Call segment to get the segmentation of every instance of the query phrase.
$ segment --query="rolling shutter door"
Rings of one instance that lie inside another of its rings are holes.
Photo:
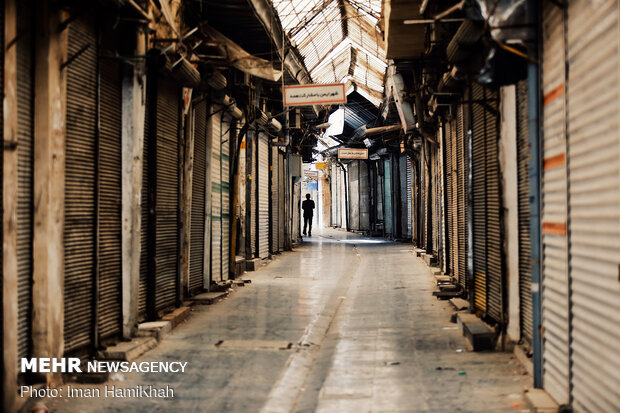
[[[31,354],[32,296],[32,265],[33,201],[33,94],[34,70],[33,59],[32,10],[30,2],[17,2],[17,33],[22,33],[17,41],[17,90],[18,162],[17,233],[17,248],[18,306],[18,358],[27,357]]]
[[[595,2],[578,0],[568,2],[567,46],[570,69],[568,76],[568,146],[570,263],[572,324],[571,329],[571,355],[572,399],[574,411],[611,412],[620,409],[620,292],[618,276],[620,265],[620,8],[618,1],[611,0]]]
[[[267,136],[263,133],[259,133],[258,146],[258,237],[259,245],[258,252],[260,258],[268,258],[269,254],[269,185],[268,181],[269,177],[269,145]]]
[[[530,256],[531,252],[530,231],[529,188],[529,142],[528,123],[527,80],[521,80],[517,86],[517,156],[518,190],[518,213],[519,245],[519,275],[520,329],[522,337],[528,344],[532,344],[533,332],[533,325],[531,287],[531,263]]]
[[[407,155],[401,154],[399,157],[399,173],[400,189],[399,193],[400,211],[400,238],[406,238],[407,234],[408,227],[407,220],[408,212],[407,179]]]
[[[452,152],[453,130],[455,125],[453,119],[445,124],[445,141],[446,163],[446,185],[447,207],[447,235],[449,243],[448,259],[446,267],[449,274],[456,277],[454,251],[455,241],[453,219],[454,215],[453,200],[453,191],[452,180],[455,173],[452,166],[452,161],[453,157]]]
[[[469,238],[467,234],[471,231],[468,227],[468,215],[473,214],[473,211],[469,212],[468,209],[471,205],[468,201],[468,179],[470,172],[470,156],[465,121],[465,105],[460,105],[457,111],[456,128],[456,133],[454,137],[454,142],[455,156],[453,162],[455,166],[456,175],[455,179],[456,185],[456,198],[455,207],[457,208],[455,228],[457,229],[458,243],[457,242],[458,252],[458,276],[459,282],[468,292],[472,287],[468,281],[467,271],[468,265],[467,254]],[[473,164],[473,153],[471,161]]]
[[[283,252],[285,244],[284,242],[285,234],[286,217],[285,210],[285,187],[287,179],[287,174],[285,173],[284,162],[284,153],[278,153],[279,185],[279,223],[278,230],[279,250]]]
[[[349,223],[352,230],[359,230],[359,217],[360,208],[359,197],[359,161],[354,161],[349,164]]]
[[[390,165],[390,161],[387,157],[384,161],[384,205],[385,227],[385,231],[386,235],[391,236],[392,234],[392,207],[391,192]]]
[[[271,222],[272,226],[271,237],[271,243],[270,243],[272,252],[277,252],[279,249],[279,191],[280,187],[279,183],[280,179],[279,174],[280,169],[279,164],[278,147],[274,146],[270,149],[272,153],[271,178],[272,191],[270,200],[271,204]]]
[[[486,193],[487,193],[485,171],[487,167],[485,153],[485,132],[484,109],[481,104],[473,103],[472,108],[472,128],[473,132],[472,153],[472,196],[473,218],[473,248],[474,282],[474,307],[483,312],[487,312],[487,268],[486,264],[487,242],[487,216]],[[484,93],[481,86],[473,86],[472,91],[472,101],[480,101],[484,99]]]
[[[99,247],[99,305],[97,310],[98,332],[101,338],[112,336],[120,333],[122,324],[121,294],[122,290],[122,274],[121,263],[122,259],[121,232],[121,139],[122,117],[122,77],[120,65],[118,60],[106,58],[101,58],[99,62],[100,84],[100,116],[99,123],[100,127],[99,150],[99,203],[98,207],[99,215],[98,223]]]
[[[212,133],[211,140],[212,144],[211,175],[211,183],[212,187],[211,194],[211,281],[216,282],[222,280],[222,264],[221,260],[222,254],[222,211],[221,166],[221,130],[222,116],[220,111],[211,115],[210,121],[213,123],[211,129]]]
[[[338,198],[339,200],[338,191],[338,168],[335,164],[331,164],[331,169],[330,183],[331,189],[331,208],[332,222],[332,226],[335,227],[339,226],[338,205]]]
[[[439,221],[440,221],[439,216],[438,202],[439,198],[438,183],[440,176],[438,168],[438,150],[434,147],[430,149],[431,161],[431,179],[429,183],[429,194],[431,202],[432,237],[432,250],[434,255],[438,257],[440,240]]]
[[[488,106],[494,109],[494,112],[490,110],[485,110],[486,164],[487,230],[487,309],[488,315],[498,322],[503,322],[504,318],[503,309],[503,270],[502,247],[502,210],[499,159],[499,141],[498,103],[499,95],[496,91],[485,90],[485,100]]]
[[[252,151],[251,174],[251,198],[250,196],[251,209],[250,213],[251,219],[251,229],[250,233],[251,241],[251,256],[254,258],[258,257],[257,246],[257,235],[258,219],[257,186],[258,176],[257,171],[258,157],[258,145],[256,137],[257,131],[253,131],[252,136],[252,142],[254,143],[254,147]]]
[[[65,244],[64,265],[65,269],[64,290],[64,351],[69,352],[91,344],[92,334],[94,291],[95,236],[96,198],[96,147],[95,131],[96,123],[96,88],[97,49],[95,31],[91,20],[84,18],[80,18],[70,23],[68,37],[68,55],[72,56],[84,47],[89,46],[66,68],[67,82],[65,193],[65,215],[64,236]]]
[[[156,190],[156,276],[155,295],[156,311],[161,311],[176,304],[177,291],[178,224],[179,169],[178,142],[179,108],[179,91],[176,85],[169,80],[160,79],[158,84],[157,105],[157,136],[156,149],[157,153]]]
[[[140,244],[140,269],[138,295],[138,321],[142,321],[146,319],[147,315],[147,295],[149,242],[148,244],[149,224],[149,187],[150,183],[149,174],[149,150],[152,146],[150,136],[150,111],[152,104],[151,100],[152,98],[150,85],[146,87],[145,109],[143,147],[142,168],[141,209]],[[147,84],[153,81],[148,79]]]
[[[407,233],[406,238],[411,239],[413,235],[413,212],[412,197],[413,169],[409,157],[406,157],[406,187],[407,209]]]
[[[360,230],[365,231],[370,231],[370,206],[369,181],[369,177],[368,164],[364,161],[360,161],[359,168],[360,166],[360,180],[359,184],[360,192]]]
[[[542,88],[544,97],[543,120],[543,152],[544,166],[542,176],[542,235],[543,251],[542,274],[543,376],[543,385],[556,402],[561,404],[569,402],[569,325],[568,266],[568,241],[566,235],[567,205],[567,175],[565,159],[566,153],[565,63],[564,22],[563,9],[547,2],[543,12],[543,37]]]
[[[230,130],[232,123],[232,119],[228,114],[223,114],[222,119],[220,135],[221,149],[221,189],[222,199],[221,203],[222,221],[222,254],[221,258],[222,266],[222,280],[229,280],[230,246],[230,138]]]
[[[192,182],[192,193],[189,266],[189,286],[190,294],[194,294],[202,289],[204,280],[205,226],[206,174],[206,163],[207,149],[206,128],[207,106],[206,101],[203,100],[195,106],[194,113],[194,148]]]

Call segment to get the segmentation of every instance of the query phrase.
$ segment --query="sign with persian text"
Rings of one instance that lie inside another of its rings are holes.
[[[368,159],[368,149],[345,148],[338,148],[338,159]]]
[[[344,84],[314,84],[310,85],[300,85],[284,86],[283,99],[285,106],[302,106],[328,104],[343,104],[347,102]]]

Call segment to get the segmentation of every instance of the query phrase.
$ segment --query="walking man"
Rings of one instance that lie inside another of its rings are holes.
[[[314,201],[310,199],[311,195],[306,193],[306,200],[302,201],[302,206],[304,221],[303,235],[306,235],[306,230],[308,226],[308,236],[311,236],[313,213],[315,206]]]

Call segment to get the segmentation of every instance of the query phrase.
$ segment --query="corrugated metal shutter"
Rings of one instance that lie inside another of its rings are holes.
[[[339,226],[338,202],[339,198],[338,189],[338,167],[334,164],[332,164],[331,169],[330,183],[331,187],[331,200],[332,204],[331,206],[332,222],[332,226],[336,227]]]
[[[279,164],[278,147],[274,146],[271,149],[272,156],[271,174],[271,180],[272,190],[270,202],[271,204],[271,223],[272,227],[270,244],[272,252],[276,252],[279,251],[279,228],[280,224],[279,220],[280,186],[279,184],[280,180],[280,171]]]
[[[97,310],[98,330],[99,336],[103,338],[119,334],[121,330],[122,322],[121,294],[122,290],[121,205],[122,196],[121,189],[121,175],[122,171],[121,156],[122,100],[122,75],[119,60],[102,58],[99,60],[100,86],[100,116],[99,123],[100,127],[99,150],[99,206],[98,232],[99,238],[99,305]],[[108,40],[114,38],[109,35]]]
[[[90,46],[66,68],[67,86],[65,190],[65,214],[64,237],[65,242],[64,317],[64,351],[69,352],[91,344],[92,335],[94,286],[96,194],[96,141],[95,137],[96,119],[96,85],[97,51],[96,36],[92,21],[86,18],[80,18],[70,23],[68,37],[68,56],[73,55],[85,46]]]
[[[618,1],[611,0],[594,2],[578,0],[568,2],[567,46],[570,69],[568,76],[568,146],[570,262],[572,323],[571,340],[572,360],[571,367],[573,407],[575,411],[602,412],[617,412],[620,408],[620,286],[618,277],[620,268],[620,9]]]
[[[196,104],[194,111],[194,147],[192,181],[192,195],[189,264],[189,288],[191,295],[202,290],[204,281],[205,225],[206,177],[207,147],[206,128],[207,104],[204,100]]]
[[[355,230],[359,230],[359,226],[360,222],[359,217],[360,208],[359,195],[359,161],[354,161],[349,164],[349,221],[350,229]]]
[[[412,197],[413,169],[409,157],[406,157],[406,187],[407,209],[407,232],[406,237],[410,239],[413,235],[413,212]]]
[[[278,230],[279,250],[282,251],[284,250],[285,242],[284,244],[285,232],[286,219],[285,212],[286,201],[285,194],[285,187],[287,179],[287,174],[285,173],[284,160],[284,154],[279,152],[278,160],[279,178],[279,223]]]
[[[438,151],[436,147],[432,146],[430,148],[431,162],[431,179],[429,183],[429,195],[431,199],[431,209],[432,231],[432,251],[437,256],[439,255],[440,241],[440,225],[439,227],[440,217],[439,203],[440,195],[438,189],[438,184],[440,180],[440,174],[438,166]]]
[[[566,235],[567,205],[567,176],[565,158],[566,154],[565,87],[565,50],[563,9],[547,2],[543,12],[543,38],[542,87],[544,96],[543,123],[543,150],[544,168],[542,176],[542,235],[543,251],[542,274],[543,374],[543,386],[558,403],[569,403],[569,307],[568,278],[568,241]]]
[[[518,190],[518,213],[519,245],[519,277],[520,329],[522,338],[526,343],[531,344],[533,335],[533,325],[531,287],[531,263],[530,256],[531,252],[530,231],[529,186],[529,175],[528,168],[530,159],[529,152],[528,113],[527,80],[521,80],[517,86],[517,156]]]
[[[157,138],[156,149],[157,153],[156,190],[156,276],[155,295],[156,311],[160,311],[175,305],[177,293],[178,223],[179,171],[178,137],[179,117],[179,103],[180,99],[179,90],[175,83],[167,79],[160,79],[158,83],[157,106]]]
[[[503,301],[504,288],[503,275],[504,271],[502,246],[503,242],[502,227],[502,208],[499,159],[499,124],[498,120],[499,94],[495,91],[485,89],[485,98],[487,106],[495,111],[485,110],[486,164],[487,230],[487,301],[487,312],[494,320],[504,322]]]
[[[257,190],[258,174],[257,175],[258,154],[257,131],[252,131],[252,140],[253,146],[252,150],[251,181],[250,183],[251,187],[251,197],[250,201],[251,209],[250,213],[251,219],[251,229],[250,233],[251,241],[251,254],[253,258],[258,257],[257,246],[257,238],[258,216]]]
[[[454,261],[454,249],[455,243],[453,219],[454,218],[453,197],[453,192],[452,181],[454,174],[452,163],[453,156],[452,153],[452,148],[454,121],[452,120],[444,124],[445,136],[444,142],[446,157],[446,186],[447,208],[447,236],[449,244],[449,249],[447,252],[448,259],[446,265],[447,273],[456,276]]]
[[[360,193],[360,230],[365,231],[370,231],[370,206],[369,181],[369,177],[368,164],[364,161],[360,161],[360,179],[359,183]]]
[[[455,227],[457,231],[458,240],[457,245],[458,252],[457,257],[458,278],[460,283],[469,294],[472,287],[467,279],[467,266],[468,232],[470,231],[468,221],[468,210],[470,207],[468,200],[468,192],[469,188],[468,183],[470,156],[467,135],[465,121],[465,106],[460,104],[457,110],[456,129],[453,146],[455,155],[453,162],[455,166],[456,176],[455,175],[456,197],[455,206],[457,210]]]
[[[400,211],[400,238],[407,238],[408,223],[407,218],[408,214],[407,177],[407,155],[401,154],[399,157],[399,173],[400,189],[399,193]]]
[[[269,176],[269,145],[267,135],[263,133],[259,133],[258,146],[258,198],[258,237],[259,245],[258,250],[260,258],[268,258],[269,254],[269,186],[268,182]]]
[[[480,104],[474,103],[472,107],[472,129],[473,133],[472,152],[472,197],[473,219],[473,252],[474,286],[474,304],[476,309],[485,312],[487,311],[487,264],[486,260],[487,248],[487,184],[485,171],[487,167],[484,111],[484,107]],[[484,99],[484,92],[481,86],[473,86],[472,91],[472,100],[479,101]]]
[[[222,277],[222,191],[221,172],[221,130],[222,116],[220,111],[219,113],[215,107],[211,109],[218,113],[213,113],[210,118],[212,125],[210,129],[212,132],[211,140],[212,144],[211,175],[211,183],[212,187],[211,194],[211,282],[221,281]]]
[[[384,162],[384,212],[385,232],[387,236],[392,236],[392,227],[393,229],[392,220],[392,210],[391,187],[391,174],[390,165],[391,163],[389,158],[385,158],[383,162]]]
[[[232,118],[225,113],[222,117],[221,130],[221,168],[222,220],[222,280],[229,280],[230,248],[230,129],[232,125]]]
[[[18,315],[18,358],[29,356],[31,351],[32,299],[32,263],[33,219],[33,109],[34,102],[33,91],[34,76],[33,53],[33,16],[30,1],[17,2],[17,33],[21,34],[16,43],[17,51],[17,91],[18,161],[17,233],[17,235]]]
[[[146,86],[145,109],[144,130],[143,145],[142,170],[141,206],[140,249],[140,269],[138,295],[138,321],[143,321],[147,316],[147,300],[148,266],[148,252],[149,214],[149,166],[148,162],[149,156],[149,151],[152,146],[150,136],[150,107],[153,105],[150,87]],[[147,83],[154,81],[150,78]]]

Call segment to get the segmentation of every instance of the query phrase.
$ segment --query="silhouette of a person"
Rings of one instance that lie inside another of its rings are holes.
[[[308,236],[311,236],[312,225],[313,213],[314,208],[315,210],[315,205],[314,201],[310,199],[311,195],[306,193],[306,199],[302,203],[302,207],[304,220],[304,224],[303,235],[306,235],[306,230],[308,227]]]

